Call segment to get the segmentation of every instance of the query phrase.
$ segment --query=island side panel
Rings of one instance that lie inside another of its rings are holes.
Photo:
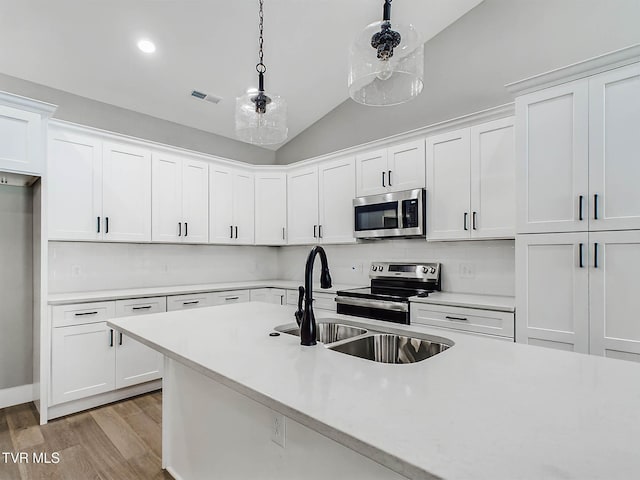
[[[273,414],[272,410],[168,357],[165,363],[163,417],[163,466],[178,480],[199,480],[207,478],[235,479],[258,478],[265,480],[286,480],[290,479],[323,480],[330,478],[345,478],[375,480],[403,480],[407,478],[336,442],[288,418],[285,422],[285,448],[271,441]]]

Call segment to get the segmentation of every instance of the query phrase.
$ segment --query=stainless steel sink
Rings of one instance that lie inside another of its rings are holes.
[[[344,340],[361,335],[366,334],[368,330],[361,328],[338,323],[328,322],[317,322],[316,340],[324,344],[332,343]],[[298,327],[294,327],[289,329],[279,330],[283,333],[293,335],[300,336],[300,332]]]
[[[338,352],[381,363],[402,364],[419,362],[444,351],[454,345],[441,342],[392,334],[379,333],[370,335],[327,347],[331,350]]]

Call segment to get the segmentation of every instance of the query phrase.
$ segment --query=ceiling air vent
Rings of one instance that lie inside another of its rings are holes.
[[[215,104],[219,103],[222,99],[222,98],[217,96],[205,93],[197,90],[193,90],[190,95],[198,99],[207,101]]]

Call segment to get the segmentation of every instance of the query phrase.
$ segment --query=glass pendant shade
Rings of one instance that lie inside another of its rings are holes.
[[[257,112],[255,99],[259,92],[252,92],[236,98],[236,113],[235,117],[236,135],[240,140],[254,144],[263,145],[279,144],[286,140],[288,132],[286,121],[287,111],[287,107],[285,99],[279,96],[264,93],[270,100],[267,104],[263,113]]]
[[[418,96],[423,88],[424,62],[424,44],[420,35],[412,25],[404,25],[382,20],[368,25],[351,46],[349,57],[349,74],[348,83],[349,93],[352,99],[361,104],[376,106],[383,106],[400,104],[408,101]],[[400,33],[400,41],[390,52],[382,47],[376,48],[372,45],[372,38],[390,28],[391,33]]]

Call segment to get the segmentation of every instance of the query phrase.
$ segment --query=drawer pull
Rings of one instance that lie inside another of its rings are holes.
[[[183,302],[183,305],[188,305],[199,304],[200,301],[198,300],[194,300],[196,301],[191,301]]]
[[[468,318],[463,317],[445,316],[445,318],[449,320],[464,321],[468,321]]]
[[[140,306],[132,307],[132,310],[143,310],[150,309],[153,307],[150,305],[146,305],[144,306]]]
[[[241,297],[237,296],[233,296],[235,297],[226,297],[225,300],[237,300]]]
[[[99,313],[98,311],[93,311],[91,312],[86,312],[76,313],[73,315],[78,316],[82,316],[95,315]]]
[[[122,346],[123,344],[123,333],[121,332],[119,332],[119,345]]]
[[[109,347],[113,347],[114,345],[114,330],[112,329],[110,329],[109,338],[110,338],[109,343]]]

